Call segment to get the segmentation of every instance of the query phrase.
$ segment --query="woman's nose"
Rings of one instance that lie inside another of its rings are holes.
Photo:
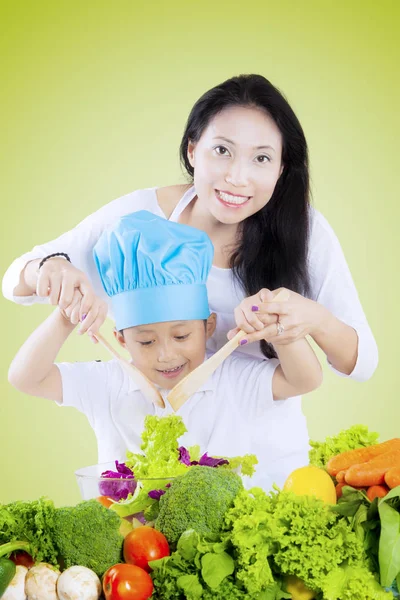
[[[246,165],[242,162],[238,160],[239,161],[232,161],[229,166],[229,168],[225,176],[225,181],[230,184],[236,187],[244,187],[248,185],[248,170]]]

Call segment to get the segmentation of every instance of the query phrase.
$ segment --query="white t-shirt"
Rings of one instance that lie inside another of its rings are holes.
[[[357,362],[350,378],[361,381],[367,380],[373,373],[378,363],[378,353],[376,344],[364,313],[348,267],[337,237],[323,216],[318,211],[311,209],[311,230],[308,261],[311,285],[311,298],[323,305],[339,319],[356,330],[359,340]],[[27,262],[57,252],[66,252],[75,266],[85,272],[91,281],[98,295],[109,302],[101,283],[92,255],[93,248],[103,230],[124,215],[144,209],[160,216],[165,217],[157,202],[156,187],[133,192],[115,200],[104,206],[84,220],[72,230],[49,242],[35,247],[30,251],[14,261],[4,275],[2,287],[4,296],[17,303],[26,305],[38,302],[48,303],[48,299],[41,299],[36,296],[18,297],[13,295],[13,291],[19,282],[20,274]],[[235,326],[234,310],[247,294],[234,279],[230,269],[223,269],[213,266],[207,282],[210,309],[217,314],[217,325],[215,333],[207,342],[207,348],[214,353],[227,342],[226,333]],[[197,194],[192,186],[183,196],[170,216],[170,220],[178,222],[179,216]],[[241,353],[263,359],[259,344],[255,343],[238,348],[234,353]],[[299,405],[296,401],[295,405],[300,412]]]
[[[188,431],[179,441],[186,447],[198,444],[202,451],[212,456],[235,456],[254,453],[259,461],[255,475],[245,483],[249,486],[258,485],[269,491],[274,482],[281,486],[290,472],[296,468],[308,464],[308,439],[304,416],[292,410],[292,400],[274,401],[272,394],[272,378],[278,361],[274,359],[262,361],[239,355],[231,355],[214,373],[198,392],[191,397],[175,414],[182,417]],[[155,406],[146,400],[136,385],[116,360],[106,362],[62,363],[57,364],[62,377],[63,393],[63,406],[73,406],[86,415],[96,435],[98,443],[98,459],[99,463],[125,459],[127,450],[139,453],[145,416],[150,414],[161,416],[174,413],[167,400],[164,409]],[[167,392],[161,394],[166,399]]]

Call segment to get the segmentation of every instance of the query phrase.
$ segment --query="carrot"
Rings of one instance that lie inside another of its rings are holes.
[[[394,489],[392,488],[396,487],[400,485],[400,466],[397,466],[393,467],[385,473],[385,481],[389,488]]]
[[[95,499],[98,501],[98,502],[107,508],[108,508],[113,504],[112,500],[105,496],[100,496]]]
[[[338,499],[343,496],[341,495],[343,494],[342,490],[345,485],[348,485],[344,482],[339,482],[335,487],[337,500]]]
[[[345,482],[345,477],[346,471],[344,470],[340,471],[336,474],[336,481],[339,483]]]
[[[380,455],[392,450],[400,449],[400,438],[394,438],[385,442],[367,447],[344,452],[333,457],[328,462],[326,468],[328,472],[331,476],[336,476],[339,472],[347,469],[354,465],[364,463]]]
[[[384,483],[384,476],[389,469],[396,466],[400,466],[400,449],[396,449],[377,456],[369,461],[364,463],[351,466],[346,472],[345,481],[350,485],[361,487],[363,486],[368,487],[374,485],[379,485]]]
[[[385,497],[389,490],[386,485],[374,485],[369,487],[366,493],[368,498],[371,502],[376,498],[380,498]]]

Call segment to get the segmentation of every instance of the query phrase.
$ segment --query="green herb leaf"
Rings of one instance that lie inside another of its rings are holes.
[[[381,502],[378,507],[381,521],[381,534],[379,544],[379,560],[381,585],[389,587],[400,572],[400,514],[385,502]]]
[[[201,559],[202,569],[201,573],[204,580],[210,588],[217,589],[224,579],[233,573],[235,566],[234,560],[226,552],[217,554],[211,553],[204,554]]]

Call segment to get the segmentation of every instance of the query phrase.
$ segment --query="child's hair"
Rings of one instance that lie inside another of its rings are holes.
[[[263,288],[274,289],[285,287],[306,296],[311,292],[307,261],[309,234],[309,205],[310,201],[308,155],[307,143],[300,123],[284,96],[264,76],[251,74],[234,77],[206,92],[196,103],[190,113],[180,145],[180,159],[187,173],[193,179],[194,170],[189,161],[187,154],[189,141],[196,143],[212,119],[225,108],[238,106],[259,108],[271,117],[281,132],[283,145],[282,156],[283,170],[270,201],[260,210],[243,221],[240,226],[238,244],[230,259],[231,268],[249,296]],[[265,356],[270,358],[276,356],[272,347],[263,341],[260,345]]]
[[[207,319],[203,319],[203,321],[205,329],[207,328],[207,324],[208,320]],[[123,329],[119,331],[117,332],[122,335],[124,338],[124,331]]]

